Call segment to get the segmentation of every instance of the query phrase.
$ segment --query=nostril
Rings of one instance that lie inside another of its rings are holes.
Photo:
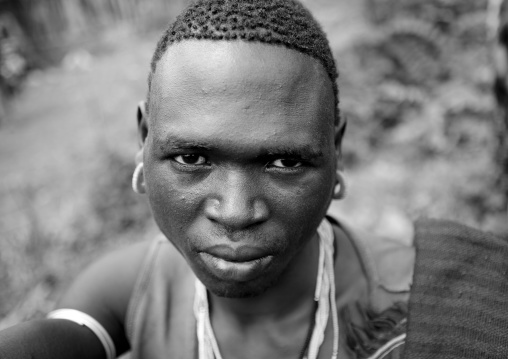
[[[220,214],[219,212],[220,202],[218,199],[209,199],[206,201],[205,208],[205,215],[211,220],[215,221],[219,218]]]
[[[269,209],[265,201],[261,200],[256,200],[254,203],[254,219],[256,223],[262,222],[268,219],[269,215]]]
[[[236,197],[237,198],[225,197],[220,200],[218,199],[211,199],[206,203],[205,214],[208,219],[213,222],[219,224],[228,229],[244,229],[255,224],[258,224],[264,221],[268,216],[268,208],[262,201]]]

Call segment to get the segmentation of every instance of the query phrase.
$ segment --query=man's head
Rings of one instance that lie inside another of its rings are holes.
[[[158,48],[163,51],[155,54],[150,80],[149,115],[140,122],[140,131],[143,143],[144,177],[154,217],[161,230],[182,254],[200,280],[215,294],[234,297],[254,296],[262,293],[283,277],[312,238],[328,207],[334,187],[337,164],[337,146],[340,142],[341,133],[336,121],[336,87],[333,75],[320,59],[296,48],[301,45],[288,46],[264,41],[245,41],[240,38],[205,39],[192,36],[181,38]],[[194,21],[202,25],[201,17],[226,11],[226,17],[235,13],[231,4],[248,7],[261,3],[266,12],[251,12],[258,15],[249,21],[256,23],[261,15],[268,17],[270,5],[293,6],[299,11],[304,11],[298,3],[273,1],[202,1],[204,12],[185,11],[184,16],[194,16]],[[311,25],[298,19],[297,24],[303,28]],[[277,17],[271,17],[271,27]]]
[[[198,0],[186,9],[164,33],[158,43],[152,59],[148,82],[149,89],[147,101],[150,105],[150,92],[153,75],[156,71],[157,65],[169,46],[178,42],[191,39],[204,40],[234,41],[239,40],[279,45],[301,52],[315,58],[321,63],[331,80],[335,97],[335,105],[338,105],[337,71],[334,59],[326,36],[309,11],[298,2],[291,0]],[[335,120],[339,120],[338,107]]]

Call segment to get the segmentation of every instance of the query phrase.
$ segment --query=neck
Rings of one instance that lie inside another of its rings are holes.
[[[247,323],[248,322],[259,321],[287,316],[296,311],[300,311],[300,308],[306,311],[313,307],[314,296],[318,266],[319,250],[318,236],[317,232],[313,237],[300,251],[293,259],[288,266],[277,283],[261,295],[251,298],[229,298],[219,297],[211,293],[209,295],[210,306],[213,313],[235,318],[241,322]]]

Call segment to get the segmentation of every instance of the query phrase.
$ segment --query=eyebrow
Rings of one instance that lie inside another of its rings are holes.
[[[309,160],[321,157],[323,156],[323,152],[312,147],[307,145],[295,147],[284,146],[276,147],[263,150],[263,154],[261,156],[265,155],[270,157],[277,156],[291,158],[300,158],[305,160]]]
[[[196,150],[211,151],[217,147],[210,144],[206,143],[202,141],[197,141],[185,140],[180,138],[172,137],[168,137],[162,140],[155,140],[160,150],[186,150],[184,149],[192,150]]]
[[[274,145],[276,146],[262,147],[256,156],[257,158],[270,157],[276,157],[299,158],[305,160],[310,160],[321,157],[323,156],[323,152],[310,145],[286,146],[288,145]],[[212,151],[221,151],[220,147],[214,144],[203,141],[186,140],[178,137],[169,136],[161,140],[156,141],[158,148],[162,151],[189,150],[198,151],[203,151],[207,152]]]

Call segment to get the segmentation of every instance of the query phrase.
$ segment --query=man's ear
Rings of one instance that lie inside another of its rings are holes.
[[[140,146],[143,146],[143,144],[145,140],[148,133],[148,126],[146,112],[146,102],[141,100],[138,104],[137,111],[137,123],[138,133],[140,141]]]
[[[148,133],[148,126],[146,112],[146,102],[141,100],[138,104],[136,116],[137,117],[137,121],[138,135],[140,148],[135,157],[135,162],[138,164],[143,162],[143,155],[144,143]]]
[[[337,159],[337,169],[341,171],[344,169],[342,153],[342,141],[346,130],[347,124],[347,118],[344,117],[340,119],[338,123],[335,127],[335,133],[334,138],[335,148]]]

